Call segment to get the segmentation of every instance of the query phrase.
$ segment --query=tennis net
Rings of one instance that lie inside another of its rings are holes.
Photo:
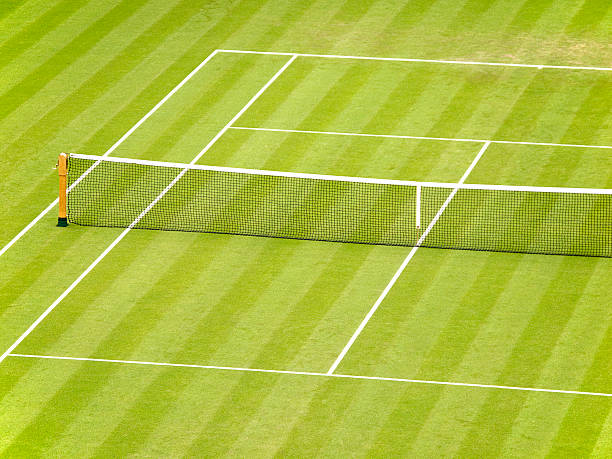
[[[158,162],[73,154],[68,157],[68,221],[79,225],[230,234],[353,243],[527,253],[612,257],[612,190],[436,183],[335,176]]]

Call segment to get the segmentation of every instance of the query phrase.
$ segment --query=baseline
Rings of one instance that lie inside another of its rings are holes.
[[[245,127],[232,126],[231,129],[257,131],[291,133],[331,135],[342,136],[371,137],[381,138],[402,139],[441,141],[482,143],[505,144],[561,147],[584,148],[607,149],[612,149],[612,146],[598,145],[572,144],[541,142],[499,140],[494,140],[459,138],[434,137],[402,135],[380,134],[356,133],[332,131],[303,130],[289,129]]]
[[[474,65],[529,68],[534,68],[539,70],[544,69],[586,70],[603,71],[612,71],[612,68],[608,67],[579,66],[561,65],[533,64],[508,63],[473,61],[443,60],[435,59],[405,58],[378,57],[368,56],[334,55],[324,54],[302,53],[272,52],[241,50],[219,49],[219,52],[227,53],[248,54],[275,55],[296,55],[302,57],[327,58],[334,59],[369,60],[381,61],[406,62],[436,63],[443,64]]]
[[[101,156],[105,157],[109,155],[116,149],[139,127],[149,118],[169,99],[181,88],[205,65],[219,52],[215,50],[207,57],[152,108],[137,122],[120,138]],[[59,199],[57,198],[52,202],[36,217],[0,250],[0,257],[39,221],[58,204]],[[98,164],[94,164],[91,168],[86,171],[77,181],[77,183],[89,173]]]
[[[185,168],[177,176],[143,212],[96,258],[74,282],[51,304],[25,332],[0,356],[0,364],[55,308],[87,275],[132,229],[148,212],[178,181],[189,169]],[[195,157],[190,164],[196,163],[216,142],[242,114],[246,111],[285,70],[298,56],[293,56],[249,101],[215,136]]]
[[[70,357],[64,356],[59,356],[24,354],[9,354],[10,357],[21,358],[90,362],[125,364],[182,368],[191,368],[243,372],[264,373],[328,377],[346,379],[367,380],[397,382],[447,386],[509,390],[572,395],[607,397],[612,397],[611,393],[592,392],[556,389],[536,388],[513,386],[455,382],[398,378],[342,374],[331,374],[327,373],[281,370],[235,367],[189,364],[183,364],[126,360]]]
[[[447,207],[457,192],[459,188],[455,187],[434,217],[415,245],[411,250],[365,317],[360,324],[327,372],[329,375],[333,374],[367,324],[407,266],[424,240]],[[471,172],[477,164],[490,144],[490,142],[486,142],[480,150],[472,162],[459,181],[458,185],[463,184]]]

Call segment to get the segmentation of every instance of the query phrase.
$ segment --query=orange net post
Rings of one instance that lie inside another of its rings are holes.
[[[67,155],[64,153],[60,153],[58,160],[59,188],[59,214],[57,226],[60,227],[64,227],[68,226],[67,215]]]

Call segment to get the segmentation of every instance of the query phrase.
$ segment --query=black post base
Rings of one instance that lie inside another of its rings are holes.
[[[66,227],[68,226],[68,222],[66,217],[62,218],[63,217],[59,217],[58,220],[57,227]]]

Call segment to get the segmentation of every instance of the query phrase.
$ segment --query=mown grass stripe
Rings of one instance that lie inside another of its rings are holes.
[[[133,15],[146,4],[146,0],[123,0],[101,18],[96,21],[50,58],[17,84],[0,96],[0,119],[4,119],[40,90],[63,70],[87,52],[115,28]]]
[[[565,32],[571,34],[578,34],[591,31],[596,29],[609,12],[612,7],[612,3],[605,1],[597,1],[593,2],[586,0],[584,0],[580,8],[572,19],[570,24],[566,27]]]
[[[186,23],[195,9],[189,8],[190,2],[182,0],[167,11],[160,18],[152,17],[151,24],[120,50],[116,52],[111,60],[95,72],[75,89],[64,97],[55,105],[49,108],[38,121],[2,150],[6,151],[21,148],[28,141],[38,144],[48,141],[64,124],[73,120],[89,107],[86,101],[91,101],[102,96],[106,92],[112,89],[119,79],[128,74],[137,66],[141,64],[142,60],[160,46],[168,36]]]
[[[508,25],[508,29],[520,30],[523,32],[527,32],[536,27],[539,19],[545,12],[545,11],[551,7],[553,0],[539,0],[535,1],[527,0],[523,2],[520,10],[516,14],[512,20]]]
[[[19,56],[43,37],[60,26],[77,11],[89,2],[89,0],[62,0],[36,18],[36,19],[0,45],[0,70]]]
[[[0,9],[0,21],[4,19],[8,15],[23,5],[26,0],[4,0]]]

